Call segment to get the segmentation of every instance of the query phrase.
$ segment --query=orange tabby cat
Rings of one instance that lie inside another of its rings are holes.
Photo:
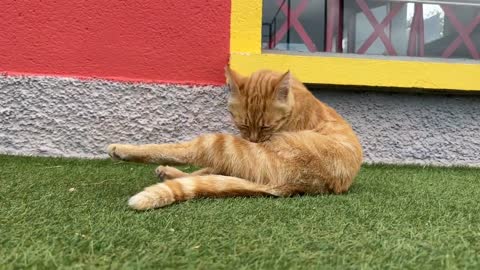
[[[205,168],[191,174],[184,173],[172,167],[161,166],[156,169],[157,174],[166,181],[149,187],[129,199],[129,204],[133,209],[142,210],[162,207],[178,201],[183,201],[199,197],[250,196],[288,196],[299,194],[341,193],[348,190],[359,170],[362,162],[362,150],[358,139],[349,124],[331,108],[318,100],[297,80],[289,72],[281,74],[265,70],[259,71],[246,78],[227,67],[226,75],[230,90],[228,108],[235,124],[241,132],[241,137],[227,134],[208,134],[183,143],[173,144],[126,145],[114,144],[108,146],[108,152],[111,157],[128,161],[155,163],[164,165],[191,164]]]

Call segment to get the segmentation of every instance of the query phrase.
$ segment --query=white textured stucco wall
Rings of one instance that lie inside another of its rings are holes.
[[[8,77],[2,76],[0,82],[0,153],[39,155],[52,155],[78,157],[105,157],[104,147],[111,142],[139,143],[172,142],[188,139],[205,132],[216,132],[229,129],[227,124],[229,117],[225,109],[227,91],[221,87],[195,87],[172,85],[120,83],[95,80],[89,81],[62,78],[42,77]]]
[[[413,164],[457,165],[480,166],[480,96],[468,95],[395,93],[382,92],[332,91],[318,91],[315,95],[323,101],[331,105],[351,123],[361,138],[364,149],[365,160],[371,162]]]
[[[87,81],[74,79],[34,76],[0,76],[0,153],[34,155],[87,157],[105,157],[104,147],[111,142],[140,143],[173,142],[188,139],[200,134],[210,132],[233,132],[226,108],[227,91],[223,87],[122,83],[97,80]],[[480,166],[480,96],[467,96],[388,93],[315,90],[315,95],[338,111],[349,120],[361,138],[367,162],[449,165],[467,165]]]

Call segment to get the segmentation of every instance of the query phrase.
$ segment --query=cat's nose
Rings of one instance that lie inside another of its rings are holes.
[[[254,142],[254,143],[258,142],[259,139],[257,135],[253,134],[252,133],[249,137],[249,141]]]

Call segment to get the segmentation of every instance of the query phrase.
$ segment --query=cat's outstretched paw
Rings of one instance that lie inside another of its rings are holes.
[[[111,144],[107,146],[106,150],[109,156],[113,159],[119,159],[115,152],[116,148],[116,144]]]
[[[155,173],[157,177],[158,177],[160,182],[164,182],[163,181],[177,178],[187,176],[188,174],[181,171],[173,167],[165,166],[159,166],[155,169]]]
[[[116,144],[111,144],[107,146],[107,152],[110,157],[115,160],[129,160],[128,155],[126,150],[127,146],[128,145]]]

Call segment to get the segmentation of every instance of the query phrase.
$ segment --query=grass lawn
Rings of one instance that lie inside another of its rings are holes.
[[[156,181],[153,172],[154,166],[101,160],[86,160],[0,156],[0,269],[26,268],[145,268],[166,269],[172,268],[193,269],[368,269],[372,268],[425,269],[480,269],[480,169],[415,167],[411,166],[364,166],[351,191],[346,195],[298,197],[285,199],[261,198],[202,199],[179,204],[162,209],[145,212],[136,212],[127,208],[127,198]]]

